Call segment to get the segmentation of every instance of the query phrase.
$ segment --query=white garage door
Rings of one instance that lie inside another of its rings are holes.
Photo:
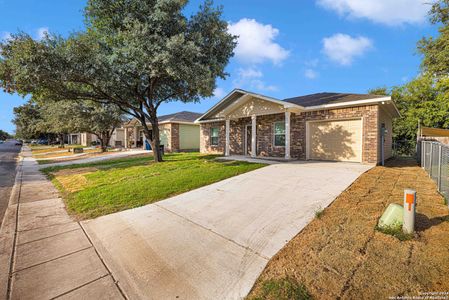
[[[346,120],[324,121],[315,122],[313,121],[307,123],[308,127],[307,134],[307,158],[310,159],[322,160],[345,161],[362,162],[362,119],[357,119],[355,120]]]

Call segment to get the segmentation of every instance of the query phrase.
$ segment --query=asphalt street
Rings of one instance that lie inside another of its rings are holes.
[[[11,140],[0,144],[0,227],[3,220],[4,214],[7,207],[12,187],[14,183],[16,172],[16,160],[21,147],[15,145],[15,141]]]

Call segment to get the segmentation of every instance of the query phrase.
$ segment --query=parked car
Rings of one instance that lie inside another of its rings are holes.
[[[23,144],[24,143],[20,140],[17,140],[15,143],[16,146],[22,146]]]
[[[37,144],[41,145],[45,145],[48,144],[48,140],[44,139],[39,139],[37,142]]]

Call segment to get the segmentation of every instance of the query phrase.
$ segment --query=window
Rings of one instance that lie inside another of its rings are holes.
[[[218,146],[219,140],[219,128],[215,127],[212,127],[210,133],[210,144],[214,146]]]
[[[285,146],[285,123],[283,122],[278,122],[274,123],[274,146],[281,146],[281,147]]]

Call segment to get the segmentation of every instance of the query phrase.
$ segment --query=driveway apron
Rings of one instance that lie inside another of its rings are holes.
[[[176,196],[160,202],[82,222],[83,227],[124,293],[131,299],[239,299],[245,297],[271,257],[306,226],[315,217],[315,212],[328,206],[338,195],[371,166],[349,163],[317,162],[296,162],[272,165]]]

